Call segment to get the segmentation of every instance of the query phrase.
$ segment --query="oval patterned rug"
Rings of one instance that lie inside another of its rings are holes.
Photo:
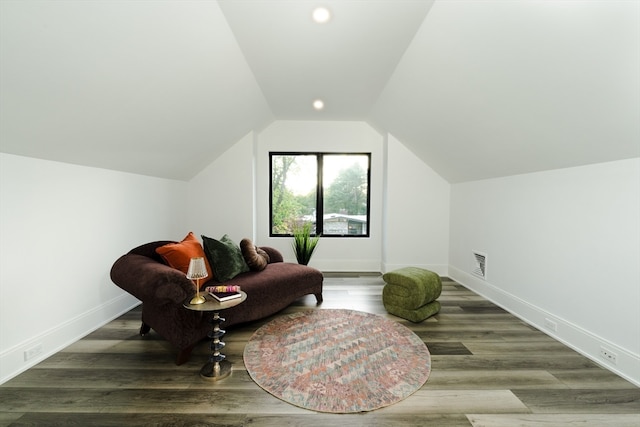
[[[401,324],[377,315],[352,310],[336,309],[319,309],[290,314],[278,318],[259,328],[249,340],[244,350],[244,363],[251,378],[263,389],[284,401],[300,407],[321,412],[340,413],[349,413],[375,410],[395,403],[413,394],[427,381],[430,373],[430,354],[426,346],[418,336]]]

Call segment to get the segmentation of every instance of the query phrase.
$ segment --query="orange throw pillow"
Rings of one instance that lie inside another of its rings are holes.
[[[202,285],[213,278],[212,271],[201,244],[195,235],[191,231],[181,242],[175,243],[171,243],[157,248],[156,251],[165,261],[171,267],[181,271],[187,275],[190,259],[196,257],[203,257],[207,271],[208,277],[200,280],[199,283]]]

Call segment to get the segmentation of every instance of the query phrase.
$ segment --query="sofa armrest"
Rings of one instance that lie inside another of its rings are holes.
[[[260,246],[260,248],[266,252],[269,255],[270,259],[269,263],[283,262],[284,260],[282,253],[278,250],[272,247],[266,246]]]
[[[114,283],[143,302],[158,300],[165,300],[164,303],[171,302],[181,305],[185,299],[193,295],[195,291],[195,286],[182,272],[145,256],[136,254],[127,254],[119,258],[111,268],[111,278]]]

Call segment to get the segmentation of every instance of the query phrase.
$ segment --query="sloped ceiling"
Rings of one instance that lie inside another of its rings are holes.
[[[384,133],[389,132],[452,183],[640,156],[640,2],[611,0],[451,1],[447,0],[315,1],[300,0],[142,1],[67,1],[1,0],[0,5],[0,151],[9,153],[187,181],[252,129],[258,132],[274,120],[362,120]],[[333,19],[325,24],[315,24],[310,17],[315,6],[328,6]],[[325,110],[315,112],[310,104],[316,97],[325,100]]]
[[[2,1],[0,5],[0,115],[0,144],[3,152],[168,178],[187,180],[254,128],[264,127],[273,120],[271,111],[216,1],[100,1]]]
[[[420,157],[451,182],[474,180],[637,157],[640,153],[640,2],[610,1],[439,1],[435,3],[371,113],[371,120],[406,144]]]

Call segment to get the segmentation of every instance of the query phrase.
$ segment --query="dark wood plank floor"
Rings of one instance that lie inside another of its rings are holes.
[[[198,373],[207,356],[208,343],[199,344],[187,365],[177,366],[173,363],[175,350],[154,332],[145,337],[138,336],[140,309],[133,310],[4,384],[0,388],[0,425],[64,425],[135,426],[139,425],[290,426],[469,426],[513,427],[518,426],[640,426],[640,389],[589,360],[456,283],[446,280],[440,301],[443,307],[439,314],[420,324],[413,324],[386,314],[381,299],[383,282],[379,276],[345,277],[326,275],[324,303],[318,308],[312,295],[300,300],[283,312],[312,309],[345,308],[376,313],[399,321],[411,329],[425,341],[432,355],[432,373],[426,384],[415,394],[393,406],[362,414],[323,414],[298,408],[274,398],[252,382],[243,365],[242,354],[245,344],[254,331],[269,319],[229,329],[225,340],[228,359],[234,363],[232,376],[215,384],[201,379]]]

